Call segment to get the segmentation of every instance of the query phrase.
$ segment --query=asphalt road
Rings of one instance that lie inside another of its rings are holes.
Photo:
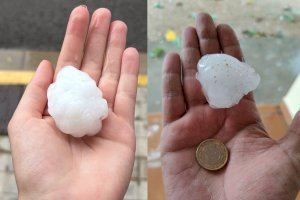
[[[0,48],[10,48],[42,50],[60,50],[69,14],[76,5],[86,4],[91,12],[100,7],[104,7],[108,8],[112,11],[113,19],[120,19],[126,22],[128,26],[128,46],[133,46],[146,53],[147,45],[147,0],[0,0]]]

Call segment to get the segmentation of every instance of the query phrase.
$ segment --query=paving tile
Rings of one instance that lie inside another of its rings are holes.
[[[137,180],[137,179],[139,176],[139,167],[140,169],[139,164],[139,159],[137,156],[135,159],[133,170],[132,176],[131,177],[132,181]]]
[[[1,150],[4,151],[8,151],[6,152],[10,151],[10,144],[8,136],[0,136],[0,152]]]
[[[138,87],[137,94],[137,101],[142,102],[140,103],[145,103],[145,104],[147,103],[146,99],[147,101],[147,88],[142,87]]]
[[[10,193],[15,194],[13,193],[17,194],[18,193],[16,184],[15,177],[13,173],[7,173],[4,178],[5,183],[3,187],[3,192],[6,193]]]
[[[1,197],[1,193],[0,195],[0,199],[3,200],[18,200],[18,195],[15,193],[3,193]]]
[[[1,49],[0,52],[0,70],[19,70],[23,69],[23,62],[25,54],[24,51],[20,50],[15,50]]]
[[[9,173],[13,173],[14,170],[13,169],[12,159],[11,154],[5,153],[0,153],[0,172],[5,172],[9,174]]]
[[[139,183],[137,182],[131,182],[129,186],[126,194],[124,199],[127,200],[146,200],[147,198],[147,181],[143,181]]]
[[[2,195],[4,185],[4,181],[6,174],[4,171],[0,171],[0,199],[3,199],[1,197],[1,193]]]
[[[146,157],[147,155],[147,138],[137,138],[136,145],[136,155],[140,157]]]
[[[138,185],[136,181],[131,181],[130,183],[127,191],[124,198],[126,200],[138,200],[138,193],[139,193],[138,189]]]
[[[39,65],[41,61],[45,59],[50,61],[51,62],[53,67],[55,67],[57,62],[57,59],[59,55],[59,52],[54,52],[48,51],[50,52],[44,51],[25,51],[24,69],[27,70],[36,70],[37,66]]]
[[[11,154],[7,154],[8,156],[6,162],[6,172],[10,173],[14,173],[13,163]]]
[[[142,138],[146,138],[147,137],[147,133],[146,128],[147,124],[145,120],[136,120],[135,123],[135,131],[136,137]]]
[[[147,95],[146,90],[147,92],[146,88],[139,87],[138,89],[136,105],[135,114],[135,119],[140,120],[146,120],[147,114],[147,101],[146,97]]]
[[[24,86],[12,86],[0,85],[0,134],[7,134],[7,127],[8,123],[12,116],[15,110],[22,95],[24,90]]]
[[[147,181],[143,181],[139,184],[138,195],[139,200],[146,200],[148,199],[147,184],[148,186]]]
[[[137,182],[143,181],[147,179],[147,158],[146,156],[140,157],[142,156],[137,156],[135,160],[133,172],[132,176],[132,180],[135,181],[139,181]]]
[[[9,161],[9,155],[5,153],[0,153],[0,171],[2,172],[6,172],[8,163]]]
[[[140,159],[139,160],[139,175],[140,179],[145,180],[147,179],[147,157],[145,157]]]
[[[140,67],[139,74],[141,74],[146,75],[147,73],[147,54],[143,53],[141,53],[140,56]]]

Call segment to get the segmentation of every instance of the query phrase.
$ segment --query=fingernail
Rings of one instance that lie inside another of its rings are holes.
[[[42,60],[38,66],[36,70],[36,72],[40,71],[43,65],[45,64],[46,60]]]
[[[84,5],[79,5],[82,7],[87,9],[87,6],[83,4]]]

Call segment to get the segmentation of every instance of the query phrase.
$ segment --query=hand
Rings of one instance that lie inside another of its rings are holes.
[[[242,60],[242,53],[237,39],[232,29],[227,25],[221,25],[215,26],[210,16],[206,14],[198,14],[196,28],[190,27],[186,28],[183,35],[183,47],[181,60],[177,54],[172,53],[167,56],[164,63],[163,82],[163,111],[164,125],[161,142],[164,184],[167,198],[172,200],[181,199],[191,200],[202,199],[254,200],[294,199],[300,187],[300,114],[296,116],[287,135],[278,142],[270,138],[265,130],[258,113],[252,93],[247,94],[236,106],[228,109],[212,109],[208,104],[195,75],[197,71],[196,65],[200,57],[207,54],[223,52]],[[225,143],[230,153],[229,161],[223,169],[217,172],[210,172],[200,167],[195,158],[195,152],[199,142],[209,138],[217,138]]]
[[[102,8],[95,11],[89,24],[89,13],[86,7],[80,6],[72,11],[69,21],[64,41],[55,72],[48,61],[43,61],[39,66],[34,77],[28,86],[10,122],[8,129],[11,145],[16,178],[20,199],[122,199],[127,189],[130,180],[133,167],[135,150],[134,119],[134,113],[139,63],[139,54],[134,48],[125,49],[127,29],[126,25],[120,21],[110,22],[111,15],[109,10]],[[109,116],[104,121],[102,129],[99,134],[93,137],[74,138],[61,132],[56,126],[52,117],[45,113],[47,89],[61,68],[67,65],[72,65],[87,73],[96,81],[103,92],[104,97],[109,103]]]

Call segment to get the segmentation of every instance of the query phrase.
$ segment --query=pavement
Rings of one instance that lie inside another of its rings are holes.
[[[197,13],[204,12],[211,14],[214,20],[218,24],[225,23],[231,25],[237,33],[238,38],[243,38],[248,37],[246,30],[254,33],[256,31],[267,36],[279,36],[295,38],[299,38],[300,12],[300,0],[216,0],[191,0],[187,1],[177,0],[148,0],[148,39],[150,42],[162,40],[167,29],[172,29],[180,35],[183,30],[186,26],[194,26]],[[258,37],[261,34],[253,34]]]
[[[49,0],[45,1],[37,0],[28,0],[24,1],[16,0],[0,0],[0,6],[1,10],[0,15],[0,48],[11,48],[37,50],[51,50],[56,51],[60,50],[62,41],[64,36],[65,29],[71,10],[76,6],[83,4],[87,5],[91,14],[96,8],[103,7],[109,8],[112,12],[112,16],[114,20],[119,19],[123,20],[128,26],[128,41],[127,45],[135,47],[141,51],[146,52],[147,48],[147,1],[143,0],[117,0],[111,1],[107,0],[103,1],[95,0]]]

